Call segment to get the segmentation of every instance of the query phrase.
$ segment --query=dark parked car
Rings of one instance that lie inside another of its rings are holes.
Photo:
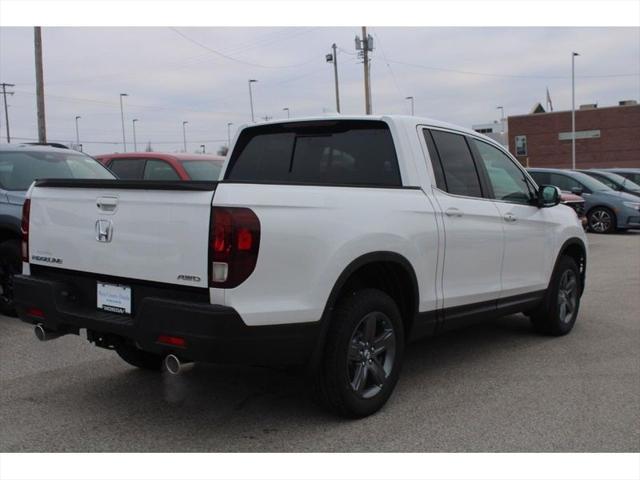
[[[172,153],[143,152],[139,153],[126,153],[102,155],[95,156],[99,161],[110,169],[119,179],[138,180],[190,180],[213,181],[218,180],[225,158],[221,156],[200,154],[182,154]]]
[[[609,168],[604,170],[612,172],[622,176],[630,180],[639,185],[640,185],[640,168]]]
[[[585,200],[585,205],[589,230],[598,233],[611,233],[618,229],[623,230],[633,228],[640,228],[640,198],[627,193],[615,191],[603,183],[581,172],[571,170],[531,168],[529,172],[538,185],[554,185],[562,190],[581,195]]]
[[[69,149],[47,146],[17,145],[1,145],[0,150],[0,313],[15,315],[13,304],[13,275],[22,271],[21,251],[21,225],[22,211],[25,195],[34,179],[55,178],[70,178],[113,179],[113,175],[92,157]]]
[[[578,170],[600,181],[614,190],[631,194],[640,197],[640,186],[629,179],[615,173],[609,171],[595,170]]]

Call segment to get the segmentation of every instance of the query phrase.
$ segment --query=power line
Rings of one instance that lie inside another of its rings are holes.
[[[393,82],[400,97],[404,98],[406,96],[402,92],[400,88],[395,74],[386,56],[380,37],[376,31],[374,31],[374,35],[378,42],[382,55],[384,61],[392,77]]]
[[[494,77],[515,78],[549,79],[567,79],[571,76],[555,76],[533,75],[525,75],[503,74],[484,72],[480,72],[461,70],[439,67],[430,66],[389,59],[390,63],[431,70],[470,75]],[[626,77],[640,76],[640,72],[638,73],[624,73],[595,75],[588,75],[576,76],[576,78],[603,78]]]
[[[258,64],[239,59],[214,49],[186,35],[173,27],[167,27],[186,40],[208,51],[226,59],[243,64],[254,67],[271,69],[292,68],[307,65],[317,60],[315,58],[303,63],[296,64],[275,66]]]

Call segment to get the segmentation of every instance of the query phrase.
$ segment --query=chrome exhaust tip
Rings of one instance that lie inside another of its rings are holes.
[[[167,372],[173,375],[178,375],[181,371],[181,361],[175,354],[170,354],[165,357],[164,362],[164,367]]]
[[[50,340],[57,338],[61,336],[59,333],[46,330],[42,324],[37,324],[34,328],[34,332],[37,339],[42,342]]]

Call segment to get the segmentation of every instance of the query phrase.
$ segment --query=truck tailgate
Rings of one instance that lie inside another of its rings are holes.
[[[35,264],[104,275],[197,287],[208,287],[208,242],[211,205],[215,184],[191,189],[166,182],[153,184],[148,188],[141,187],[141,182],[111,181],[93,182],[44,180],[37,182],[31,193],[29,240],[29,262]]]

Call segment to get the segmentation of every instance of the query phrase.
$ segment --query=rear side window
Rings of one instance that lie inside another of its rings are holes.
[[[435,172],[437,169],[437,159],[439,158],[441,166],[445,188],[447,192],[458,195],[474,197],[482,197],[482,191],[479,176],[470,150],[466,140],[463,135],[436,130],[431,130],[433,141],[438,157],[434,158],[431,154]],[[436,182],[438,175],[436,172]]]
[[[114,159],[109,165],[109,169],[116,174],[119,179],[132,180],[137,180],[142,179],[145,161],[142,159]]]
[[[538,186],[547,185],[551,185],[550,174],[547,172],[529,171],[530,176],[532,177]]]
[[[387,124],[379,121],[356,121],[343,120],[270,125],[246,129],[242,132],[234,149],[226,174],[226,179],[238,181],[256,182],[298,183],[328,185],[401,186],[401,179],[394,144]]]

